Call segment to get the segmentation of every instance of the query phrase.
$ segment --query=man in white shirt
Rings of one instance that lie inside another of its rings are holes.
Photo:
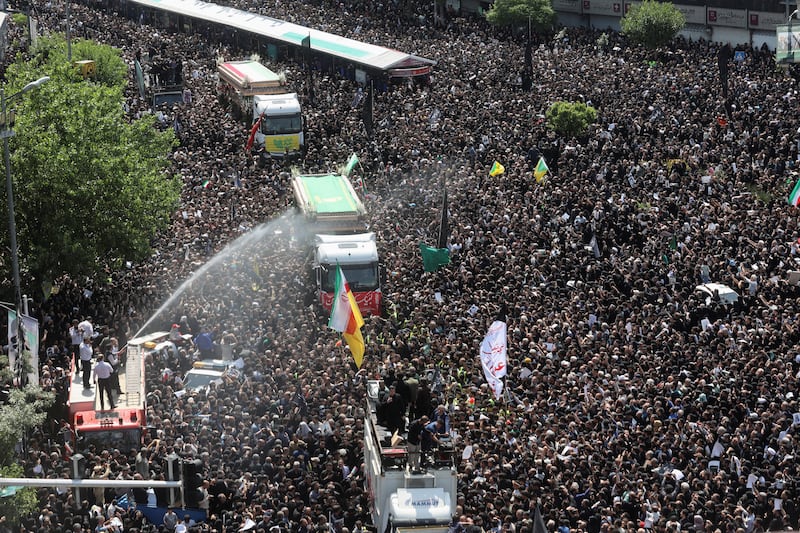
[[[81,365],[83,384],[84,389],[90,389],[90,376],[92,364],[93,349],[90,339],[85,339],[79,344],[79,354]]]
[[[98,385],[98,392],[100,399],[101,410],[104,410],[104,391],[107,396],[109,401],[110,409],[114,409],[115,407],[112,395],[111,384],[111,376],[113,372],[112,366],[104,360],[104,356],[99,353],[93,372],[95,377],[95,381]]]
[[[179,521],[179,519],[177,515],[174,511],[172,507],[168,507],[168,509],[163,518],[163,523],[165,530],[171,533],[174,532]]]
[[[190,515],[186,514],[181,522],[178,522],[174,530],[175,533],[187,533],[190,527],[195,526],[195,521],[191,519]]]
[[[84,339],[90,339],[94,338],[94,328],[91,322],[90,316],[86,318],[78,324],[79,329],[82,330],[83,335]]]
[[[112,366],[113,372],[111,378],[111,386],[113,390],[115,390],[117,394],[121,394],[122,392],[120,385],[119,376],[119,359],[115,351],[109,351],[106,357],[106,361]]]
[[[83,333],[80,331],[78,319],[74,319],[70,328],[69,331],[71,346],[71,352],[74,358],[76,371],[80,366],[80,353],[79,351],[80,345],[83,341]]]

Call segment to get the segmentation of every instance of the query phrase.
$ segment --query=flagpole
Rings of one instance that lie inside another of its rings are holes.
[[[440,214],[440,224],[437,241],[437,247],[441,248],[441,245],[443,241],[443,222],[445,214],[443,210],[447,209],[446,202],[446,178],[442,178],[443,185],[445,185],[443,195],[442,211]]]
[[[306,94],[311,105],[314,105],[314,100],[315,98],[313,84],[313,74],[311,60],[311,32],[309,31],[307,38],[303,40],[304,43],[307,39],[307,46],[303,46],[304,50],[303,57],[304,68],[306,71],[307,80],[306,78],[307,89]]]
[[[366,101],[363,103],[364,107],[362,110],[362,122],[364,126],[366,135],[369,140],[374,140],[374,85],[373,80],[370,79],[369,86],[369,90]]]
[[[366,174],[361,163],[361,161],[359,158],[358,165],[359,168],[362,173],[361,180],[361,185],[362,193],[366,200],[367,191],[365,178]]]

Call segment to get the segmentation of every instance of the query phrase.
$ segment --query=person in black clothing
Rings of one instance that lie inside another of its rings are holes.
[[[225,473],[220,471],[214,476],[208,489],[209,497],[213,500],[217,500],[218,495],[223,495],[227,497],[230,493],[229,488],[225,480]]]
[[[398,374],[396,379],[393,384],[395,388],[398,395],[401,396],[404,401],[405,406],[408,407],[411,402],[411,390],[406,383],[406,378],[404,374]]]
[[[440,419],[438,420],[428,421],[423,427],[420,435],[422,459],[421,460],[421,466],[424,468],[431,462],[431,453],[439,444],[440,440],[440,436],[444,434],[444,421]],[[429,417],[423,417],[426,419]]]
[[[429,386],[427,379],[422,378],[419,382],[419,387],[415,404],[415,411],[409,414],[413,418],[419,418],[423,416],[428,416],[433,410],[432,392]]]
[[[405,416],[406,404],[404,398],[396,393],[396,388],[393,384],[389,389],[389,393],[380,406],[387,430],[392,434],[396,431],[399,433],[403,433],[405,429]]]
[[[427,416],[423,416],[412,421],[409,426],[407,438],[409,461],[409,466],[412,471],[418,471],[420,467],[421,447],[421,443],[422,433],[425,429],[425,427],[429,420]]]

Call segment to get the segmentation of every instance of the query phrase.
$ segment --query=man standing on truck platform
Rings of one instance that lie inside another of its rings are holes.
[[[113,368],[109,363],[104,360],[104,356],[102,354],[98,354],[96,363],[93,372],[95,376],[95,381],[98,385],[98,392],[100,399],[101,410],[104,410],[104,394],[106,394],[108,398],[110,409],[115,409],[111,387],[111,376],[113,372]]]
[[[91,387],[90,382],[90,374],[92,370],[92,362],[93,350],[91,340],[90,338],[84,338],[79,347],[79,354],[81,363],[82,379],[84,389],[88,389]]]
[[[422,417],[414,420],[410,423],[407,437],[409,460],[409,465],[412,473],[419,471],[420,469],[421,444],[422,434],[429,421],[428,416],[422,416]]]
[[[444,424],[442,420],[435,420],[431,421],[428,421],[423,427],[421,434],[422,461],[421,466],[425,469],[430,459],[428,456],[439,445],[439,435],[444,429]],[[426,419],[429,417],[423,417]]]
[[[382,403],[378,408],[381,409],[386,428],[391,435],[396,431],[402,434],[405,430],[405,421],[406,403],[402,396],[396,393],[396,388],[394,384],[389,387],[389,393]]]
[[[71,346],[71,352],[74,358],[76,372],[80,367],[81,363],[80,352],[80,346],[84,339],[83,334],[79,327],[79,321],[73,318],[71,328],[70,326],[69,331]]]

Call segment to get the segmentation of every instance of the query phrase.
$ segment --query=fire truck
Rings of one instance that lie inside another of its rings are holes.
[[[408,460],[408,450],[401,436],[392,435],[378,423],[377,411],[383,386],[382,380],[368,380],[367,385],[367,405],[364,428],[364,445],[365,489],[368,494],[373,525],[377,533],[447,533],[457,502],[457,476],[454,447],[450,440],[442,438],[438,446],[426,460],[425,468],[421,470],[411,470]]]
[[[75,367],[73,362],[69,391],[68,407],[78,451],[88,449],[92,444],[97,449],[119,449],[123,453],[140,447],[147,426],[146,416],[145,361],[151,353],[164,347],[163,343],[169,336],[169,332],[159,332],[131,339],[126,348],[127,354],[123,372],[120,372],[120,383],[123,393],[117,400],[115,409],[101,410],[97,408],[97,386],[84,390],[80,369]]]
[[[308,227],[307,231],[312,237],[308,239],[313,249],[313,269],[319,302],[326,310],[330,310],[334,295],[337,264],[341,267],[363,315],[379,315],[381,311],[382,296],[380,278],[379,258],[375,234],[366,231],[366,210],[348,178],[338,174],[314,174],[310,175],[297,175],[292,178],[292,186],[297,210],[302,214]]]

